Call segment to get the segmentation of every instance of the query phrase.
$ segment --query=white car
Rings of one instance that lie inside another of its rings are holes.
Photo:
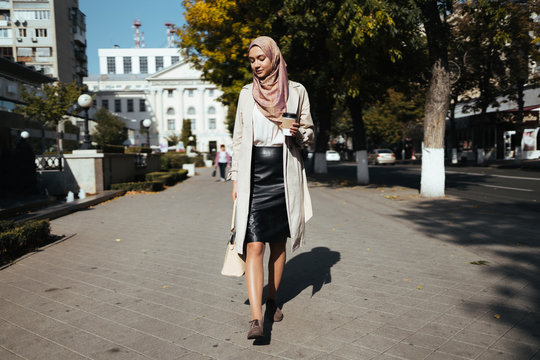
[[[394,165],[396,161],[396,159],[394,153],[389,149],[376,149],[369,153],[368,156],[368,162],[372,164],[390,164]]]
[[[337,162],[341,160],[338,152],[331,150],[327,150],[326,153],[326,161],[329,162]]]

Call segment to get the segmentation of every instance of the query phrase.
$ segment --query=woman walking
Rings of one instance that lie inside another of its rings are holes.
[[[313,216],[302,156],[302,147],[313,139],[313,124],[307,92],[301,84],[289,81],[285,62],[277,45],[273,39],[263,36],[252,41],[247,51],[253,74],[253,83],[243,87],[239,96],[233,136],[233,149],[234,155],[228,178],[233,180],[232,198],[237,201],[236,249],[239,254],[246,254],[246,283],[251,312],[250,328],[247,335],[248,339],[264,338],[262,304],[262,295],[264,279],[263,258],[267,242],[271,250],[268,265],[268,289],[266,303],[266,313],[272,321],[282,321],[283,314],[278,304],[277,293],[283,272],[286,258],[286,240],[290,237],[293,251],[304,244],[305,223]],[[287,126],[287,118],[296,118],[288,131],[289,136],[285,136],[282,127]]]
[[[217,152],[215,160],[215,164],[216,168],[219,167],[220,175],[220,181],[224,182],[225,180],[225,173],[226,167],[230,165],[231,160],[230,156],[226,150],[225,145],[222,144],[220,147],[220,151]]]

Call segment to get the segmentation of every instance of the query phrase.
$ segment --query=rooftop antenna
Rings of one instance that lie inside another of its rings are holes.
[[[140,48],[141,46],[141,37],[140,32],[141,22],[137,19],[135,19],[133,23],[134,33],[134,47],[136,48]]]
[[[167,29],[167,47],[169,48],[173,48],[174,46],[174,35],[175,29],[174,24],[170,23],[165,23],[165,25]]]

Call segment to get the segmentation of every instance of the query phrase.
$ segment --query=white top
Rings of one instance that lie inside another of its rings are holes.
[[[253,112],[253,146],[280,146],[284,144],[284,136],[281,130],[278,125],[265,117],[260,111],[255,104]]]
[[[220,163],[225,163],[229,162],[227,160],[227,152],[225,151],[221,151],[217,154],[219,154],[218,161]]]

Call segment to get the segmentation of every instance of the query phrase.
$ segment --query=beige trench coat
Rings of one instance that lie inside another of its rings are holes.
[[[301,84],[289,80],[289,98],[287,102],[287,113],[298,113],[301,126],[297,138],[285,137],[285,143],[283,147],[283,160],[285,193],[291,240],[292,251],[298,249],[305,241],[305,224],[312,216],[311,198],[308,191],[307,182],[301,151],[304,145],[313,141],[313,123],[310,112],[310,106],[307,91]],[[243,254],[244,242],[248,220],[251,183],[251,164],[253,141],[252,115],[255,104],[252,94],[252,83],[243,87],[240,93],[235,122],[233,138],[233,154],[231,167],[228,175],[228,179],[237,181],[236,243],[236,249],[239,254]]]

